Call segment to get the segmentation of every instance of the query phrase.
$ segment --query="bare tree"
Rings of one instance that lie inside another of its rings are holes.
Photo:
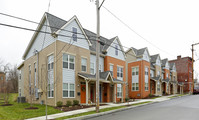
[[[11,89],[10,93],[11,92],[17,93],[18,91],[18,76],[17,65],[13,65],[15,66],[11,69],[10,70],[8,73],[8,80],[10,84]]]

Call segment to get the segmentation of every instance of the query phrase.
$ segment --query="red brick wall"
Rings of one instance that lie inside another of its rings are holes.
[[[149,81],[148,79],[149,83],[148,81],[149,85],[149,90],[147,91],[145,91],[145,67],[146,65],[149,69],[150,67],[150,63],[142,60],[143,61],[131,62],[133,63],[128,63],[128,77],[129,93],[129,98],[144,98],[148,97],[148,96],[150,93],[150,68],[149,71]],[[132,91],[132,67],[136,67],[137,65],[139,68],[139,91]],[[139,94],[140,94],[140,96],[136,96]]]
[[[117,66],[122,66],[123,68],[123,81],[126,82],[126,72],[125,61],[114,58],[109,56],[105,56],[104,63],[104,70],[106,71],[110,71],[110,63],[113,64],[113,77],[116,78],[117,78]],[[126,84],[124,84],[123,87],[123,100],[125,100],[125,95],[126,93],[125,92],[126,88]],[[119,102],[120,100],[120,98],[117,98],[116,101]]]
[[[184,82],[184,92],[189,92],[189,84],[187,83],[192,83],[192,58],[188,57],[181,58],[179,57],[178,59],[170,61],[168,62],[174,63],[176,64],[177,76],[178,83],[179,82]],[[193,89],[191,86],[191,91],[193,91]],[[187,81],[184,80],[188,79],[187,80]]]

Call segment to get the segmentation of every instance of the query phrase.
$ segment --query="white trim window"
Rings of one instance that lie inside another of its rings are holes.
[[[110,70],[112,77],[113,75],[113,64],[110,64]]]
[[[150,77],[154,77],[154,71],[152,70],[150,70]]]
[[[121,98],[122,96],[122,89],[121,84],[117,84],[117,98]]]
[[[121,67],[117,66],[117,79],[122,81],[123,79],[123,67]]]
[[[1,80],[3,81],[3,76],[1,76]],[[20,78],[19,80],[21,80]]]
[[[81,58],[81,70],[82,72],[86,72],[87,70],[87,59],[85,58]]]
[[[94,63],[91,62],[90,65],[90,73],[92,74],[96,73],[94,71]]]
[[[72,33],[73,31],[72,35],[73,41],[77,42],[77,28],[73,27],[72,27]]]
[[[48,62],[47,60],[48,64],[48,97],[50,98],[54,97],[54,57],[55,56],[52,55],[48,56]]]
[[[148,77],[149,75],[148,71],[148,67],[145,67],[145,91],[148,91],[149,89],[148,78],[150,77]]]
[[[161,78],[164,79],[164,75],[163,72]]]
[[[63,68],[74,70],[75,68],[75,56],[67,54],[64,53],[63,56]]]
[[[115,45],[115,55],[118,56],[118,45]]]
[[[138,91],[139,89],[139,67],[133,67],[132,70],[132,91]]]
[[[75,84],[73,83],[63,83],[63,97],[66,98],[74,98],[75,96]]]
[[[166,78],[170,77],[169,76],[167,72],[166,74]]]
[[[160,76],[160,71],[157,71],[157,76]]]

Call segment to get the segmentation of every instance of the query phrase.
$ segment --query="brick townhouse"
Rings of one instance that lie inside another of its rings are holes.
[[[177,59],[175,59],[168,62],[172,63],[175,63],[176,67],[177,75],[177,79],[179,83],[184,84],[183,92],[187,93],[189,92],[193,92],[193,86],[192,71],[192,58],[190,57],[185,57],[177,56]],[[180,89],[177,90],[180,91]]]
[[[150,93],[150,57],[149,52],[147,48],[138,49],[131,47],[130,49],[126,51],[126,57],[127,55],[126,62],[127,69],[128,89],[128,94],[129,98],[147,98]]]

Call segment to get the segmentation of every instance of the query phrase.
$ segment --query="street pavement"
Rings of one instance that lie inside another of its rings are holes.
[[[190,95],[188,96],[180,97],[173,99],[161,102],[157,102],[143,106],[137,107],[130,109],[118,112],[113,112],[115,113],[107,114],[102,116],[94,117],[86,120],[199,120],[199,95]]]

